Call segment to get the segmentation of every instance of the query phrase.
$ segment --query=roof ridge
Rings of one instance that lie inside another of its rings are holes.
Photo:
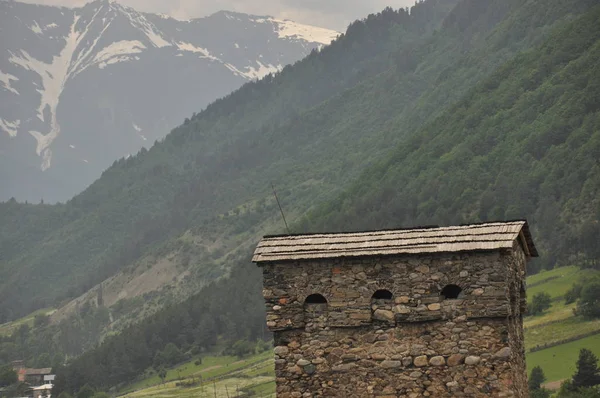
[[[336,232],[325,232],[303,233],[275,234],[268,234],[263,236],[264,239],[287,237],[314,236],[319,235],[345,235],[358,234],[400,231],[405,231],[428,230],[456,228],[473,226],[474,227],[480,227],[490,225],[496,225],[500,224],[505,225],[513,225],[517,223],[523,223],[527,224],[527,219],[515,219],[517,220],[499,221],[490,221],[477,223],[440,226],[436,225],[399,228],[379,229]]]

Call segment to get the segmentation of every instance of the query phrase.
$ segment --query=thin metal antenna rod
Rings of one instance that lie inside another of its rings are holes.
[[[280,203],[274,187],[274,184],[271,182],[272,189],[276,200],[282,216],[288,234],[291,234],[290,230],[287,223],[285,216]]]

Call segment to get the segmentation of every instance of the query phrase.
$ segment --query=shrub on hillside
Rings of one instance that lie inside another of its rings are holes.
[[[586,284],[582,287],[580,297],[577,304],[576,313],[577,315],[581,315],[588,318],[596,318],[600,317],[600,281],[595,280],[591,282]]]
[[[246,340],[238,340],[231,346],[224,350],[224,354],[229,355],[234,355],[240,358],[250,355],[255,353],[256,348],[255,344]]]
[[[11,385],[17,382],[18,381],[18,377],[16,372],[8,365],[7,365],[0,368],[0,387],[3,387]]]
[[[576,283],[572,285],[572,286],[565,294],[564,299],[565,297],[565,304],[570,304],[576,302],[579,298],[581,294],[581,291],[583,286],[579,283]]]
[[[532,315],[538,315],[542,313],[547,309],[551,308],[551,299],[550,295],[544,292],[542,292],[533,296],[532,302],[528,307],[529,313]]]
[[[171,366],[183,361],[185,357],[179,348],[173,343],[168,343],[163,350],[157,353],[154,359],[154,367]]]

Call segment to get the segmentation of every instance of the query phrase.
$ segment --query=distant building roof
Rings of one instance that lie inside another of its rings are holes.
[[[496,222],[444,227],[431,227],[361,232],[265,236],[257,246],[252,261],[256,263],[277,261],[328,258],[405,254],[414,254],[480,251],[488,251],[512,248],[515,240],[519,240],[528,257],[537,257],[538,253],[533,243],[527,222],[523,220],[518,221]]]
[[[37,369],[33,368],[26,368],[24,373],[26,374],[24,375],[46,375],[51,374],[52,370],[52,368],[41,368]]]
[[[50,390],[54,387],[53,386],[52,384],[45,384],[33,388],[34,391],[45,390]]]

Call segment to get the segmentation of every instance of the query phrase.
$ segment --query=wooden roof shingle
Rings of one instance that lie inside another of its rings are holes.
[[[518,221],[496,222],[444,227],[436,227],[358,232],[309,234],[266,236],[260,241],[254,253],[252,261],[258,263],[264,262],[342,257],[354,257],[384,255],[480,251],[487,251],[513,248],[514,240],[519,240],[528,256],[537,258],[538,254],[533,242],[527,222],[523,220]]]

